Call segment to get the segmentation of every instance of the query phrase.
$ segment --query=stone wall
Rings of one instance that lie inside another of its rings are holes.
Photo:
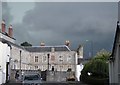
[[[53,81],[58,82],[63,81],[67,81],[67,78],[74,77],[75,79],[75,73],[73,72],[69,72],[63,71],[59,72],[61,71],[51,71],[47,72],[47,81]]]
[[[61,71],[67,71],[69,67],[70,69],[71,67],[72,71],[75,71],[76,62],[75,61],[75,51],[69,51],[67,52],[53,52],[55,53],[49,52],[31,52],[30,55],[30,62],[34,65],[38,66],[38,69],[42,69],[40,70],[44,71],[48,69],[48,58],[47,54],[49,53],[50,54],[49,59],[49,70],[52,70],[52,67],[54,67],[54,70]],[[38,56],[38,62],[35,62],[35,56]]]
[[[44,71],[48,69],[48,58],[47,54],[49,53],[50,54],[49,59],[49,70],[53,70],[52,69],[53,66],[55,70],[60,71],[67,71],[69,67],[70,69],[71,67],[72,71],[75,71],[76,62],[75,61],[75,51],[65,51],[49,52],[29,52],[25,50],[25,49],[21,47],[16,45],[12,45],[12,49],[11,54],[12,58],[11,63],[11,68],[14,69],[20,69],[20,49],[21,51],[21,69],[28,70],[36,70],[41,69],[41,71]],[[38,62],[35,62],[35,56],[38,56]],[[36,65],[39,68],[35,68]]]

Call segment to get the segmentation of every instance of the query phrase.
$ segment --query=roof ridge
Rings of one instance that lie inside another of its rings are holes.
[[[53,46],[29,46],[25,48],[27,48],[38,47],[66,47],[66,45],[55,45]]]
[[[51,52],[52,48],[51,50],[52,47],[55,48],[55,51],[72,51],[67,47],[69,46],[64,45],[60,45],[58,46],[37,46],[29,47],[25,47],[25,49],[31,52],[47,52],[45,51],[50,52]]]

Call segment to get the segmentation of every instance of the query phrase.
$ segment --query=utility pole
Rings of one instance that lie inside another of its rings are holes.
[[[48,58],[48,66],[47,70],[49,71],[49,58],[50,54],[49,53],[47,54]]]
[[[22,51],[20,49],[20,76],[21,74],[21,53]]]

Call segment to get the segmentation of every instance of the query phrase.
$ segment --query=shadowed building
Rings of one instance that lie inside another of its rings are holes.
[[[116,84],[120,83],[120,28],[119,23],[118,21],[117,25],[115,37],[113,47],[112,53],[109,59],[109,82],[111,83],[115,83]]]

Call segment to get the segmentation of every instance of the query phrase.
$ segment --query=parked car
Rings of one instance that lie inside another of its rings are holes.
[[[32,73],[28,74],[24,74],[22,80],[22,84],[25,85],[40,85],[41,82],[41,78],[39,74],[37,73]]]

